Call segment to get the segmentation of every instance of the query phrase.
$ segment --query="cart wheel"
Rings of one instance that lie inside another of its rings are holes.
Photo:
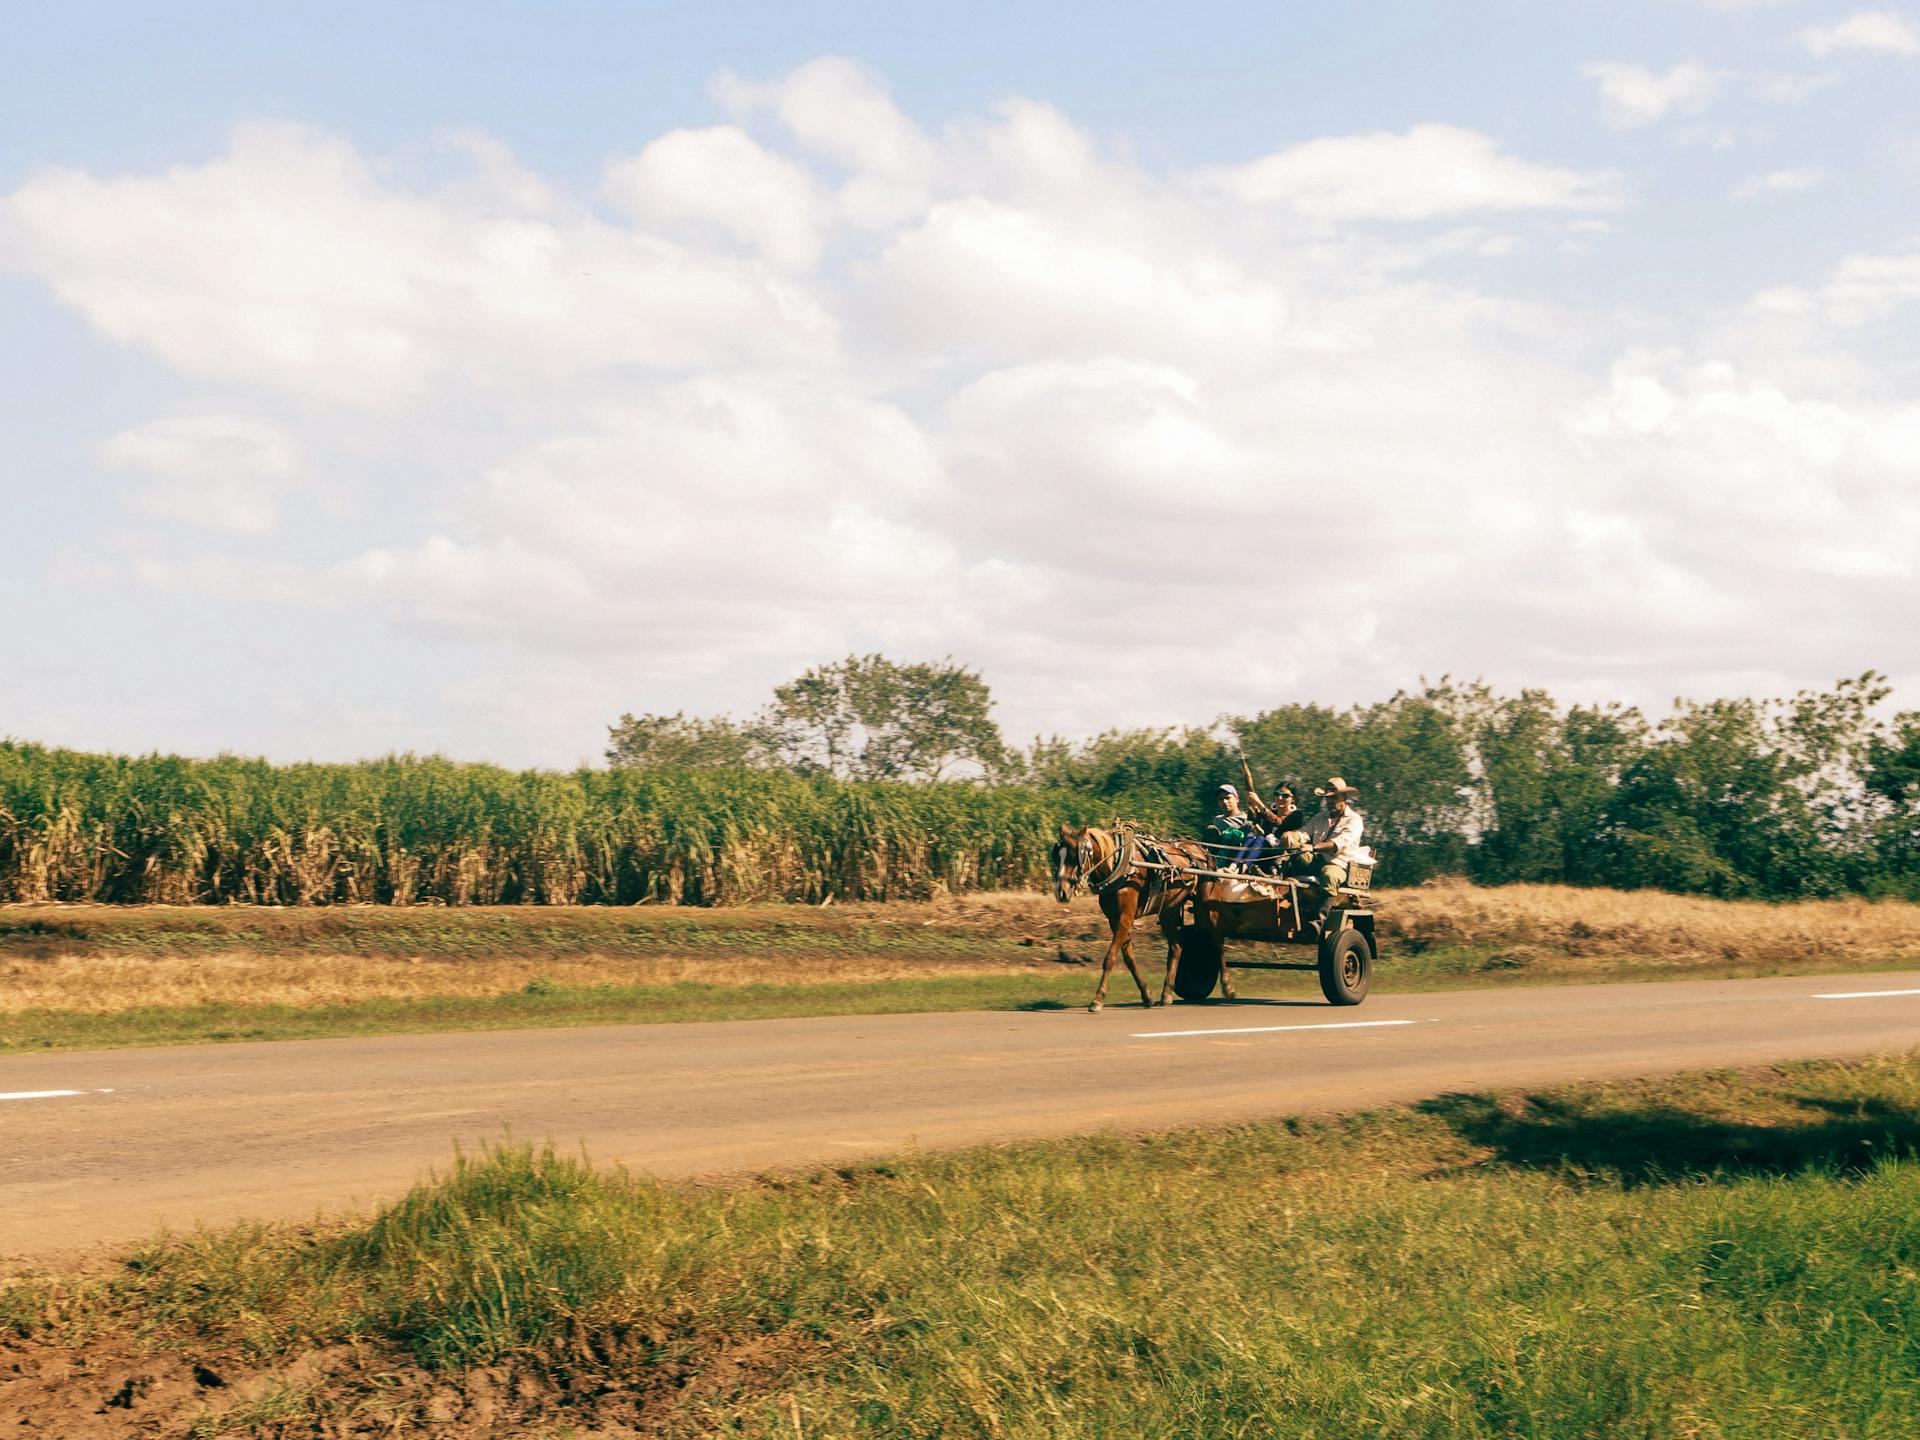
[[[1220,937],[1196,925],[1188,924],[1180,932],[1181,957],[1173,988],[1176,995],[1183,1001],[1198,1002],[1206,1000],[1213,992],[1219,981],[1224,943]]]
[[[1366,936],[1357,929],[1347,928],[1321,943],[1318,973],[1323,994],[1329,1003],[1336,1006],[1357,1005],[1365,999],[1369,989],[1373,952]]]

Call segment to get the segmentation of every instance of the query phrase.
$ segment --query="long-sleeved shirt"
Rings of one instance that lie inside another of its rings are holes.
[[[1336,845],[1331,858],[1342,863],[1351,864],[1360,858],[1363,819],[1357,810],[1350,806],[1338,817],[1323,806],[1307,823],[1308,837],[1316,847],[1330,840]]]

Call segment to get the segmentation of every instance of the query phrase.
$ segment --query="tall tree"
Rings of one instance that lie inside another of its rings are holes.
[[[1006,762],[1005,745],[991,714],[992,696],[981,676],[948,658],[934,663],[898,664],[877,653],[815,667],[775,690],[773,702],[755,726],[779,761],[795,770],[863,780],[935,781],[973,773],[992,777]]]
[[[1197,827],[1212,811],[1219,782],[1237,777],[1238,769],[1227,746],[1209,730],[1191,727],[1179,730],[1150,728],[1107,731],[1077,744],[1057,737],[1036,740],[1026,760],[1023,776],[1030,784],[1096,796],[1115,813],[1171,825]]]
[[[671,715],[625,713],[609,731],[610,742],[605,754],[609,764],[619,767],[694,769],[736,768],[769,764],[768,749],[763,736],[726,716],[705,718],[677,712]]]
[[[1876,803],[1872,851],[1876,863],[1863,877],[1863,889],[1920,899],[1920,712],[1904,712],[1871,744],[1865,776],[1868,791]]]

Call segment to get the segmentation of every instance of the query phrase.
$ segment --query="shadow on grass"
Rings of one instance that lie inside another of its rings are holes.
[[[1014,1010],[1025,1012],[1048,1011],[1058,1011],[1077,1008],[1062,1000],[1051,998],[1041,998],[1016,1003]]]
[[[1652,1102],[1628,1108],[1554,1095],[1531,1095],[1507,1103],[1483,1094],[1451,1094],[1423,1102],[1416,1108],[1443,1121],[1461,1138],[1494,1151],[1492,1163],[1518,1168],[1549,1169],[1616,1176],[1626,1185],[1674,1184],[1713,1175],[1788,1175],[1815,1169],[1849,1176],[1869,1170],[1878,1160],[1920,1153],[1920,1116],[1907,1107],[1872,1098],[1802,1095],[1776,1097],[1798,1108],[1807,1118],[1772,1123],[1707,1116],[1681,1106]]]

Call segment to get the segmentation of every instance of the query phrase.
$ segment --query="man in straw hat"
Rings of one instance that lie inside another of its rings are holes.
[[[1301,917],[1317,929],[1336,894],[1347,879],[1350,865],[1361,858],[1362,816],[1349,803],[1359,792],[1338,775],[1331,777],[1325,786],[1314,789],[1322,804],[1305,826],[1312,857],[1310,871],[1316,883],[1310,892],[1318,901],[1313,914]]]

